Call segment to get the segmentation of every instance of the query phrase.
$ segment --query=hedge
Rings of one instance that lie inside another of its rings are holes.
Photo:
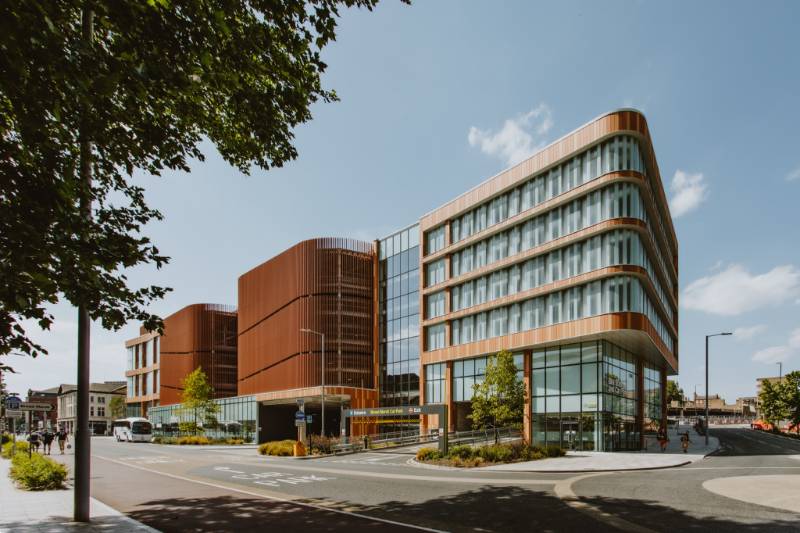
[[[557,445],[551,445],[544,448],[537,446],[530,446],[521,441],[516,442],[486,445],[475,448],[469,445],[458,445],[451,447],[447,455],[443,456],[436,448],[420,448],[416,455],[416,460],[424,462],[431,462],[450,466],[463,467],[472,467],[486,464],[507,463],[521,461],[530,461],[543,459],[549,457],[561,457],[567,452]]]
[[[11,459],[12,442],[8,442],[2,445],[2,457],[6,459]],[[21,440],[17,440],[16,445],[16,449],[17,453],[23,452],[27,454],[29,447],[28,442]]]
[[[294,456],[294,448],[295,440],[283,440],[281,441],[274,441],[261,444],[258,448],[258,453],[262,455],[285,456]]]
[[[9,474],[21,487],[30,490],[49,490],[62,488],[67,475],[67,470],[63,465],[49,458],[44,457],[36,453],[29,457],[27,453],[17,453],[12,460],[12,465]]]

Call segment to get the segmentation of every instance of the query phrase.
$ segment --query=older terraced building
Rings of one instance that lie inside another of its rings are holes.
[[[635,110],[620,110],[601,116],[555,142],[519,164],[499,174],[426,215],[419,221],[423,244],[420,295],[423,314],[421,341],[422,395],[425,403],[446,403],[449,407],[451,429],[467,429],[473,384],[483,379],[487,356],[502,350],[512,351],[528,392],[524,433],[536,444],[556,443],[572,449],[595,450],[639,449],[644,431],[656,428],[665,417],[664,389],[666,375],[677,373],[678,247],[646,120]]]

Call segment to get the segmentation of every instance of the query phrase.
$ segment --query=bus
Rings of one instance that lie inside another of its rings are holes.
[[[122,419],[113,421],[113,434],[117,442],[123,441],[132,442],[150,442],[152,438],[152,424],[146,418],[134,417]]]

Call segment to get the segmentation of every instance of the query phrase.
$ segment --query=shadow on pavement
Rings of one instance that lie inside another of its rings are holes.
[[[307,502],[400,522],[449,531],[615,531],[612,527],[573,509],[551,494],[522,488],[489,486],[419,503],[391,501],[372,506],[347,501],[311,500]],[[299,506],[289,502],[280,502],[248,497],[225,496],[201,499],[174,498],[146,502],[128,515],[155,528],[165,531],[253,531],[259,529],[274,531],[359,531],[366,530],[396,531],[409,530],[400,526]],[[654,502],[608,497],[592,497],[579,500],[635,524],[657,531],[671,532],[688,530],[753,532],[772,531],[798,531],[798,518],[790,513],[780,513],[785,519],[743,521],[726,518],[699,518]]]
[[[34,522],[7,522],[0,519],[0,531],[18,533],[57,533],[73,531],[78,532],[110,532],[121,533],[142,531],[141,525],[138,527],[122,516],[104,516],[100,517],[93,517],[90,524],[79,523],[73,522],[71,517],[52,517],[48,519]]]

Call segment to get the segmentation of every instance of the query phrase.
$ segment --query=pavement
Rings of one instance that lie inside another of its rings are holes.
[[[483,468],[488,471],[523,472],[598,472],[659,469],[681,466],[702,460],[706,456],[719,448],[719,439],[709,435],[709,445],[705,446],[705,438],[689,428],[690,444],[687,454],[683,452],[678,431],[683,432],[688,428],[683,428],[679,430],[671,429],[668,434],[669,440],[666,450],[662,452],[657,442],[650,443],[647,450],[632,452],[593,452],[571,451],[564,457],[491,466]]]
[[[800,532],[800,509],[793,507],[800,497],[795,491],[800,477],[800,442],[749,429],[711,429],[720,446],[717,453],[684,466],[659,470],[596,472],[534,472],[490,471],[485,468],[446,470],[421,469],[408,464],[414,454],[396,450],[378,451],[306,461],[260,456],[252,449],[175,448],[143,443],[117,443],[112,439],[92,438],[92,495],[103,503],[157,530],[169,532],[325,531],[496,531],[500,532],[536,530],[566,532],[632,531],[639,533],[689,531]],[[70,464],[71,454],[54,457]],[[5,511],[5,496],[0,503]]]
[[[25,491],[16,487],[8,475],[11,461],[0,458],[0,500],[2,507],[0,514],[0,533],[11,532],[61,532],[65,531],[86,532],[103,532],[110,531],[126,533],[133,532],[142,533],[157,531],[128,517],[114,509],[93,498],[90,501],[90,523],[81,523],[72,521],[74,491],[70,488],[46,491]]]

